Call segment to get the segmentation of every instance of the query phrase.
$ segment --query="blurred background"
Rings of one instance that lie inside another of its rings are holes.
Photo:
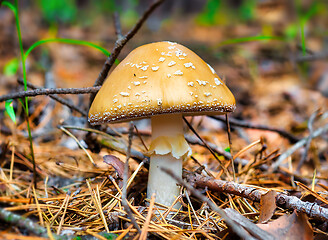
[[[149,42],[167,40],[181,43],[195,52],[213,67],[235,95],[237,102],[237,110],[231,115],[235,118],[282,128],[296,134],[307,129],[307,120],[315,110],[327,108],[328,84],[328,15],[327,0],[246,0],[166,0],[150,17],[138,33],[123,49],[118,59],[121,60],[134,48]],[[116,38],[113,17],[114,12],[119,13],[123,34],[129,31],[152,1],[148,0],[44,0],[30,1],[19,1],[19,13],[24,49],[27,49],[36,42],[43,39],[54,38],[76,39],[91,42],[101,46],[109,51],[113,48]],[[87,87],[93,85],[106,58],[104,54],[90,47],[51,42],[39,46],[32,51],[26,60],[28,81],[40,86],[47,86],[47,76],[52,76],[52,87]],[[19,48],[14,16],[8,8],[0,7],[0,94],[18,91],[17,76],[21,76],[19,65]],[[242,134],[248,142],[263,136],[276,146],[284,144],[284,139],[273,133],[246,129]],[[87,109],[88,105],[88,96],[69,96],[74,103]],[[47,97],[36,97],[31,108],[48,105]],[[211,121],[207,120],[205,129],[211,129]],[[5,103],[0,103],[2,114]]]

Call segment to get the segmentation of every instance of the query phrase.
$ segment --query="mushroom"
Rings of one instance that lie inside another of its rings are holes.
[[[199,115],[222,114],[234,111],[235,107],[235,100],[233,95],[211,67],[193,52],[180,44],[169,42],[158,42],[144,45],[134,50],[115,68],[97,94],[89,111],[89,122],[94,125],[107,122],[114,123],[151,117],[152,139],[149,150],[150,160],[149,177],[147,191],[147,197],[151,197],[156,192],[156,202],[169,206],[179,194],[179,187],[174,179],[162,171],[161,166],[173,171],[175,175],[182,177],[182,162],[191,154],[191,150],[183,134],[183,116],[192,115]]]

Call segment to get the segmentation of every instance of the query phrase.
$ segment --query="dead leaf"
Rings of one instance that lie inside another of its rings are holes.
[[[269,221],[273,215],[276,208],[276,200],[275,198],[277,194],[275,191],[271,190],[261,196],[260,205],[260,214],[258,222],[261,223],[265,223]]]
[[[105,163],[113,167],[118,175],[119,178],[123,179],[124,169],[124,163],[117,157],[113,155],[105,155],[103,158]]]
[[[250,234],[258,239],[273,240],[277,239],[273,236],[273,235],[262,229],[248,219],[242,215],[237,211],[235,209],[229,208],[224,209],[224,211],[232,218],[235,223],[236,224],[241,226],[245,228],[248,232]],[[247,235],[243,236],[243,239],[246,239]],[[255,238],[250,238],[253,239]]]
[[[299,240],[308,240],[313,239],[313,230],[305,214],[299,213],[294,212],[293,214],[289,215],[285,215],[273,221],[266,224],[257,224],[257,226],[273,235],[278,239]]]

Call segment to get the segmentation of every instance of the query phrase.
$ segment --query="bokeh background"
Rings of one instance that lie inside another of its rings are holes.
[[[285,129],[294,134],[305,133],[308,119],[317,109],[326,110],[328,91],[328,28],[327,0],[295,0],[291,1],[279,0],[178,0],[166,0],[150,17],[133,39],[125,46],[118,59],[122,59],[134,48],[149,42],[167,40],[181,43],[194,51],[213,67],[235,95],[237,102],[237,109],[231,116],[238,119]],[[36,42],[43,39],[61,38],[87,41],[100,45],[109,51],[113,48],[116,38],[113,17],[114,11],[119,14],[123,33],[129,31],[152,1],[144,0],[52,0],[29,1],[19,1],[19,13],[24,49],[27,49]],[[53,87],[87,87],[93,85],[106,58],[101,52],[89,47],[54,42],[41,45],[33,50],[26,60],[28,81],[40,86]],[[19,60],[19,48],[14,16],[6,7],[0,7],[0,94],[17,91],[23,88],[17,84],[17,76],[21,76]],[[235,150],[263,136],[272,148],[286,148],[287,141],[275,133],[252,130],[237,130],[234,144]],[[30,105],[32,113],[46,107],[50,103],[47,97],[35,97]],[[57,104],[57,113],[53,115],[54,125],[68,117],[68,110]],[[78,96],[68,95],[69,99],[86,110],[88,109],[88,96]],[[217,131],[217,122],[201,118],[199,126],[208,131]],[[222,140],[226,142],[223,147],[227,146],[225,133],[212,137],[219,145]],[[0,103],[1,118],[6,119],[4,112],[4,103]],[[14,102],[15,110],[21,112],[19,104]],[[51,76],[50,86],[47,79]],[[326,146],[318,144],[318,148]],[[39,124],[35,118],[35,125]]]

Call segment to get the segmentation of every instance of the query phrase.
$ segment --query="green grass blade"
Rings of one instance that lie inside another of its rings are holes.
[[[40,40],[36,42],[31,46],[29,48],[25,53],[25,58],[27,58],[31,51],[37,47],[46,43],[57,42],[75,45],[81,45],[90,47],[94,48],[98,50],[104,54],[108,57],[110,54],[111,53],[104,48],[98,45],[91,42],[80,40],[70,39],[58,38],[54,38],[52,39],[46,39]]]
[[[223,41],[216,45],[216,47],[219,47],[227,45],[243,43],[247,42],[256,41],[274,40],[285,41],[285,38],[281,37],[273,36],[251,36],[249,37],[245,37],[241,38],[231,39]]]
[[[12,76],[16,75],[17,72],[19,68],[19,60],[16,58],[14,58],[12,59],[6,63],[3,69],[3,74],[6,76]]]
[[[51,39],[46,39],[40,40],[36,42],[31,46],[29,48],[25,53],[25,60],[31,52],[33,50],[37,47],[44,44],[56,42],[69,44],[74,45],[78,45],[87,46],[95,49],[103,53],[106,57],[110,56],[111,53],[106,49],[98,45],[91,42],[80,40],[72,39],[58,38],[55,38]],[[115,64],[119,64],[119,60],[115,59]]]
[[[6,112],[13,122],[16,124],[16,117],[13,106],[13,101],[11,98],[9,101],[8,99],[5,103],[5,108]]]
[[[24,89],[26,92],[27,88],[27,75],[26,71],[25,58],[23,46],[22,38],[19,19],[18,15],[18,4],[17,0],[15,0],[15,5],[14,5],[9,2],[5,1],[1,3],[2,5],[6,6],[14,13],[17,32],[21,57],[23,75],[24,85]],[[36,173],[35,158],[34,153],[33,142],[30,125],[29,120],[28,99],[29,98],[25,97],[25,101],[23,103],[25,114],[29,139],[30,145],[31,157],[33,165],[34,184],[35,188],[37,188],[36,181]]]

